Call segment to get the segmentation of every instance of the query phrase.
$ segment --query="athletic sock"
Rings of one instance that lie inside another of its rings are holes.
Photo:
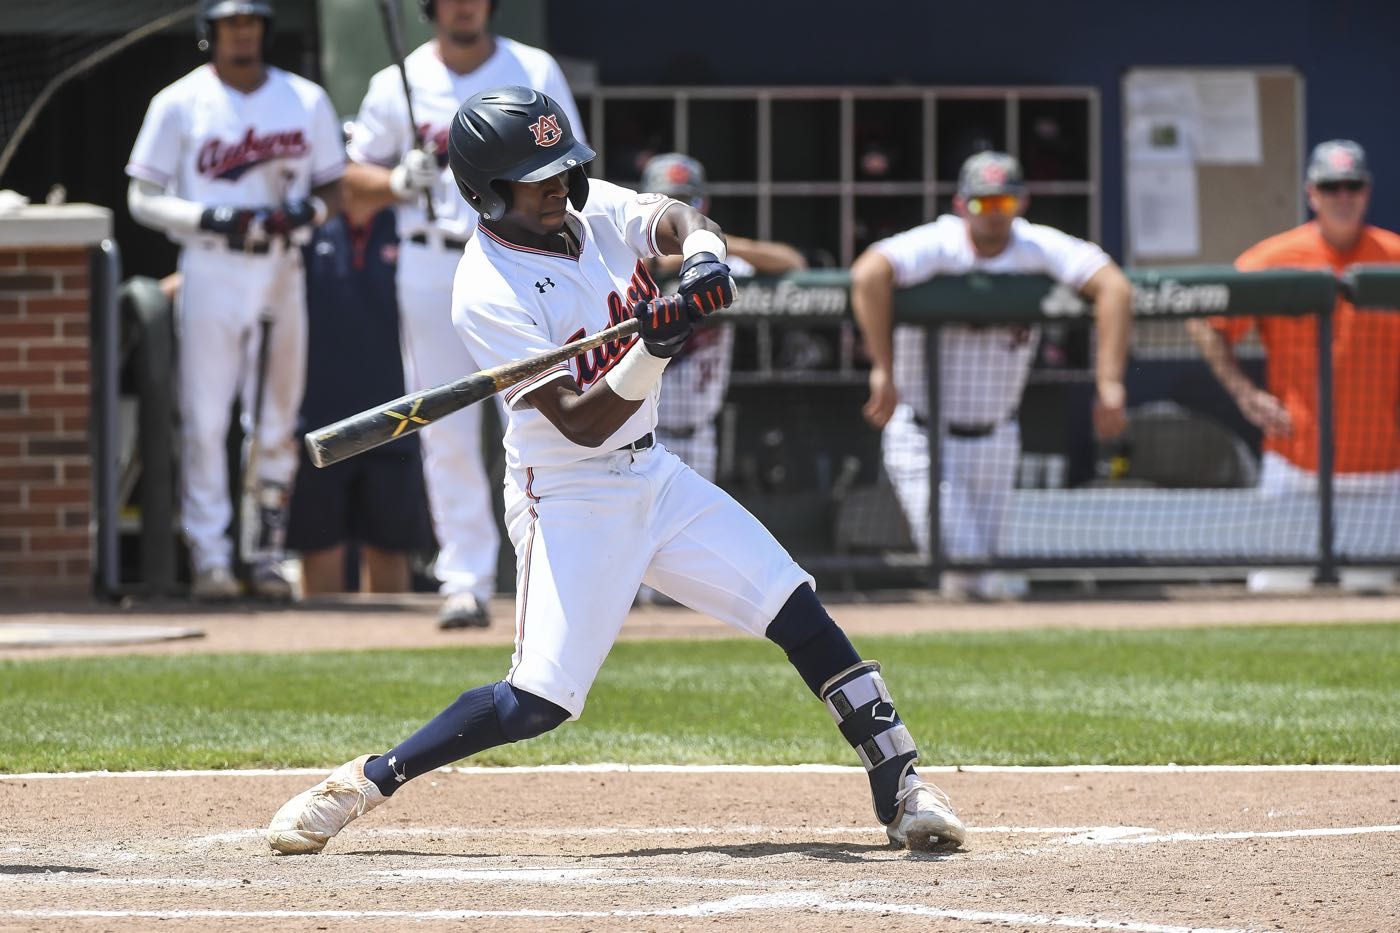
[[[766,630],[766,637],[784,650],[789,660],[812,692],[820,698],[822,685],[841,672],[861,663],[861,659],[845,634],[826,611],[809,585],[803,584],[794,591]]]
[[[463,693],[448,707],[408,738],[381,756],[370,759],[364,766],[365,776],[376,785],[385,796],[390,796],[404,783],[418,776],[479,752],[509,742],[499,723],[493,696],[495,685],[489,684]]]

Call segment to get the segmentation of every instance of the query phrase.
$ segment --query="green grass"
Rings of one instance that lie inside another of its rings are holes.
[[[931,763],[1015,764],[1146,763],[1400,763],[1400,624],[1220,628],[1162,631],[1047,631],[946,634],[858,639],[863,655],[881,660],[897,703]],[[509,663],[508,647],[266,655],[133,656],[0,662],[0,772],[66,770],[330,765],[364,751],[381,751],[414,730],[464,689],[499,678]],[[723,763],[857,762],[827,717],[774,646],[758,640],[629,642],[614,647],[581,719],[537,740],[484,753],[477,762],[500,764],[589,761]]]

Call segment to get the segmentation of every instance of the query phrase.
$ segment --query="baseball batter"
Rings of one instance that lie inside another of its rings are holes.
[[[348,145],[347,187],[375,208],[394,204],[401,238],[398,279],[406,381],[410,392],[425,389],[478,370],[450,322],[452,283],[464,246],[476,230],[477,216],[462,199],[447,170],[447,132],[459,105],[476,91],[506,83],[537,87],[559,102],[570,119],[577,122],[577,111],[557,62],[544,51],[492,34],[488,28],[495,0],[419,0],[423,15],[434,24],[435,37],[406,56],[404,66],[425,148],[417,148],[402,79],[396,65],[380,71],[371,80]],[[493,592],[499,540],[481,448],[482,406],[475,406],[423,432],[424,466],[439,552],[434,569],[446,596],[438,621],[444,629],[488,625],[487,602]],[[433,220],[424,206],[431,201]]]
[[[995,557],[1021,451],[1017,412],[1038,339],[1037,327],[943,327],[939,350],[941,412],[927,412],[924,329],[910,326],[892,328],[892,289],[916,284],[937,276],[974,272],[1047,274],[1094,301],[1098,343],[1094,426],[1099,438],[1114,437],[1126,427],[1124,378],[1131,314],[1131,285],[1101,248],[1049,227],[1028,222],[1022,217],[1028,202],[1019,162],[1006,153],[984,152],[970,157],[961,168],[955,213],[873,244],[853,265],[853,309],[872,358],[871,395],[863,413],[871,424],[882,429],[883,461],[921,554],[929,554],[929,426],[936,417],[943,433],[940,511],[946,555],[956,560],[985,561]],[[941,586],[952,594],[1012,599],[1025,593],[1024,578],[992,572],[970,579],[958,573],[946,574]]]
[[[480,234],[468,245],[454,288],[454,322],[476,359],[488,367],[527,357],[635,315],[641,336],[602,347],[507,391],[508,527],[517,555],[517,637],[511,666],[503,681],[469,690],[418,732],[381,756],[359,756],[280,808],[268,829],[270,845],[282,853],[311,852],[415,777],[486,748],[534,737],[577,717],[643,580],[682,603],[779,645],[812,691],[821,698],[868,770],[876,814],[893,842],[917,848],[959,845],[965,831],[944,794],[914,772],[918,752],[874,663],[862,660],[816,598],[811,579],[749,513],[654,440],[660,377],[699,319],[733,302],[734,289],[719,228],[694,209],[657,193],[642,194],[585,176],[582,167],[595,153],[573,135],[568,115],[552,98],[523,87],[504,87],[477,94],[462,105],[449,139],[453,176],[482,219]],[[679,296],[659,297],[644,260],[667,253],[683,255]]]
[[[179,245],[182,286],[177,300],[178,402],[182,423],[181,525],[191,552],[196,598],[231,598],[240,591],[232,572],[232,544],[226,533],[232,515],[225,452],[232,401],[241,392],[247,427],[251,425],[260,317],[270,317],[267,378],[259,429],[258,494],[272,547],[252,570],[251,585],[257,594],[285,598],[291,591],[280,570],[279,535],[285,524],[285,499],[299,459],[294,433],[305,373],[305,301],[300,244],[337,209],[345,159],[340,126],[325,90],[308,80],[263,63],[262,51],[274,15],[268,0],[205,0],[197,21],[201,48],[211,48],[211,61],[159,92],[151,103],[127,164],[129,209],[138,222],[162,230]]]

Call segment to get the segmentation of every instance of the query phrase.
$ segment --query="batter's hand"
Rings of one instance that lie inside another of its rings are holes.
[[[405,153],[397,166],[390,172],[390,187],[393,194],[401,201],[411,200],[420,193],[430,191],[436,184],[440,174],[440,168],[436,159],[431,153],[421,149],[410,149]]]
[[[698,320],[733,303],[737,290],[728,266],[719,260],[715,254],[707,252],[698,252],[686,257],[681,267],[679,295],[694,320]]]
[[[1099,383],[1092,411],[1092,419],[1095,436],[1100,440],[1106,440],[1118,437],[1126,430],[1128,423],[1126,408],[1126,391],[1121,381]]]
[[[640,336],[648,353],[657,358],[669,358],[679,353],[692,333],[692,326],[690,316],[678,295],[655,298],[634,307],[633,314],[641,323]]]
[[[1236,398],[1237,404],[1245,418],[1268,435],[1289,437],[1292,432],[1292,419],[1287,409],[1279,399],[1266,391],[1257,387],[1252,386]]]
[[[875,366],[871,371],[869,380],[870,388],[870,396],[862,411],[867,422],[877,429],[882,429],[888,422],[892,416],[898,401],[898,394],[889,371]]]

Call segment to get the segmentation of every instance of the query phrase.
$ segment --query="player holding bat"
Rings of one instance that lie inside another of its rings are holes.
[[[607,343],[506,390],[507,524],[517,556],[516,650],[505,679],[466,691],[415,734],[381,755],[361,755],[282,806],[267,833],[273,850],[285,853],[318,852],[332,836],[414,778],[493,746],[535,737],[581,715],[588,692],[643,582],[685,605],[780,646],[810,690],[820,698],[867,769],[877,816],[893,843],[921,849],[958,846],[965,830],[944,794],[915,773],[916,743],[898,715],[875,662],[863,660],[817,599],[810,577],[751,514],[654,440],[661,375],[697,322],[735,299],[721,230],[694,208],[660,194],[641,194],[585,175],[582,167],[595,153],[573,135],[568,115],[548,96],[523,87],[501,87],[472,96],[458,112],[449,139],[451,167],[465,199],[482,215],[479,235],[468,245],[453,287],[453,321],[475,359],[492,366],[532,357],[631,317],[638,322],[639,336]],[[681,254],[680,294],[663,298],[645,268],[647,258]]]
[[[196,20],[197,39],[211,60],[160,91],[151,102],[127,163],[129,212],[136,221],[164,232],[180,246],[181,289],[175,306],[178,349],[176,393],[181,421],[180,525],[190,551],[193,597],[203,600],[227,600],[241,593],[233,572],[233,542],[226,533],[232,516],[225,446],[234,398],[240,398],[251,445],[246,467],[244,538],[258,546],[242,548],[254,596],[288,599],[292,590],[281,570],[281,534],[286,498],[298,461],[294,430],[305,378],[305,296],[300,241],[339,209],[341,177],[346,169],[342,133],[326,91],[306,79],[266,64],[263,56],[275,15],[270,0],[202,0]]]
[[[393,205],[401,238],[397,283],[407,389],[412,391],[438,385],[477,369],[453,330],[450,317],[452,280],[464,246],[476,230],[476,214],[461,198],[447,170],[447,132],[459,105],[474,93],[497,85],[518,84],[538,88],[558,101],[575,124],[576,110],[558,63],[544,51],[492,33],[489,24],[498,0],[418,0],[419,10],[433,26],[434,37],[405,56],[396,29],[399,0],[379,0],[394,8],[384,15],[388,40],[396,63],[373,75],[351,133],[346,188],[372,210]],[[424,471],[439,550],[434,569],[445,597],[438,620],[443,628],[487,626],[487,601],[494,591],[499,544],[486,470],[481,457],[482,405],[423,432]]]

